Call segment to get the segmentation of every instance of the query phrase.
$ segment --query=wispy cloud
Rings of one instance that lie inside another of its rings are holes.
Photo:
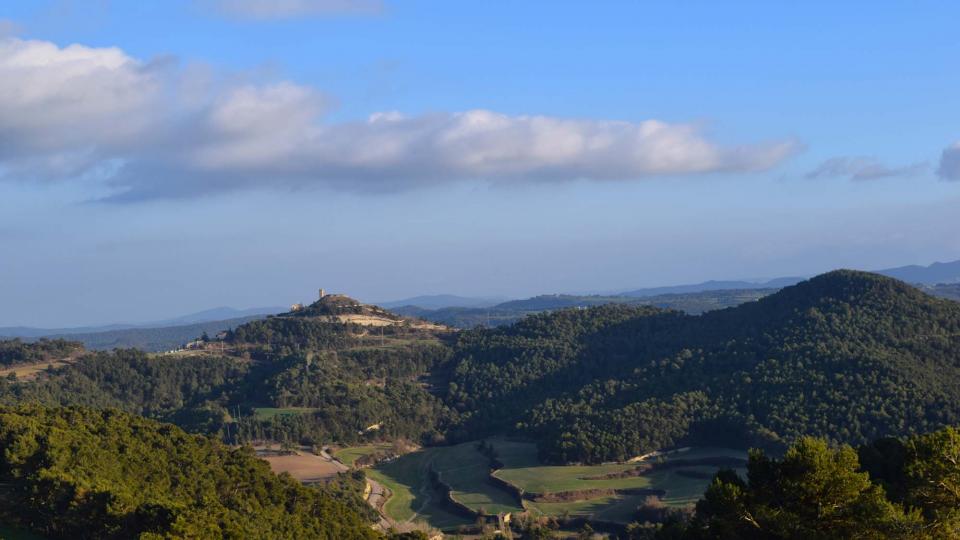
[[[956,142],[943,150],[941,156],[937,174],[944,180],[956,181],[960,181],[960,142]]]
[[[318,90],[286,81],[223,87],[204,83],[170,62],[142,62],[115,48],[59,47],[47,42],[10,39],[0,42],[0,178],[59,180],[82,176],[103,178],[118,191],[117,200],[188,196],[254,187],[302,188],[316,186],[355,191],[397,191],[450,181],[473,180],[500,182],[587,180],[633,180],[656,176],[762,171],[776,165],[794,153],[797,143],[787,140],[740,146],[724,146],[709,140],[696,126],[652,120],[637,122],[501,114],[486,109],[407,116],[394,112],[377,113],[362,121],[332,123],[324,121],[327,100]]]
[[[836,178],[841,177],[856,181],[863,181],[897,177],[912,177],[925,173],[929,168],[929,164],[924,162],[894,167],[890,167],[871,157],[858,157],[842,156],[828,159],[804,176],[809,179],[826,178]]]
[[[381,0],[218,0],[217,5],[220,10],[229,15],[252,19],[263,20],[341,14],[375,14],[381,12],[384,6]]]
[[[14,21],[8,19],[4,19],[0,18],[0,39],[5,38],[12,37],[17,35],[21,32],[21,28],[19,24]]]

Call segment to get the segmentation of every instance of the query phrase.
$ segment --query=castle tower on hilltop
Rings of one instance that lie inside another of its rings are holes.
[[[319,291],[319,299],[323,299],[326,295],[325,289],[324,288],[320,288]]]

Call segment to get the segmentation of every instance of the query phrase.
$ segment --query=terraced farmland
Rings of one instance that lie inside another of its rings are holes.
[[[378,452],[387,451],[391,449],[393,445],[389,443],[377,443],[373,444],[342,448],[336,451],[332,455],[349,467],[353,467],[358,459],[362,457],[372,455]]]
[[[371,477],[387,486],[394,493],[383,509],[389,517],[400,522],[423,520],[435,527],[448,529],[473,521],[457,512],[430,481],[430,470],[438,473],[441,481],[450,487],[452,498],[475,512],[488,514],[529,512],[552,516],[579,516],[618,523],[627,523],[633,520],[637,507],[654,493],[668,505],[681,506],[695,502],[701,495],[719,466],[702,464],[703,460],[737,464],[747,456],[743,451],[718,448],[693,448],[652,459],[642,463],[607,464],[592,466],[559,466],[543,465],[538,461],[535,445],[527,443],[495,439],[490,441],[503,468],[493,473],[496,477],[515,486],[525,493],[521,506],[516,493],[490,482],[490,458],[479,451],[475,442],[446,447],[426,448],[368,470]],[[637,474],[637,467],[649,469]]]

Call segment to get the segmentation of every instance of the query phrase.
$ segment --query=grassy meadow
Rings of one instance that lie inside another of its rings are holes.
[[[314,412],[319,409],[314,408],[300,407],[280,408],[266,407],[254,408],[254,415],[257,420],[268,420],[276,416],[284,416],[304,414]]]

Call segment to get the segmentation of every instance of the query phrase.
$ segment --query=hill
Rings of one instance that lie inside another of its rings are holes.
[[[29,382],[0,381],[0,402],[37,401],[41,403],[121,408],[236,441],[260,438],[309,444],[408,439],[428,445],[511,433],[538,442],[542,458],[554,462],[595,462],[621,460],[670,446],[696,444],[741,448],[758,446],[779,451],[804,434],[857,445],[881,436],[930,431],[960,420],[960,303],[933,297],[897,280],[861,272],[838,270],[734,307],[693,315],[656,306],[624,303],[556,310],[528,316],[511,326],[457,332],[412,320],[343,296],[326,297],[302,309],[245,324],[189,354],[151,357],[133,350],[91,354]],[[534,298],[537,309],[572,299],[565,297]]]
[[[87,408],[0,408],[0,440],[5,451],[0,458],[0,521],[54,538],[86,539],[169,538],[319,538],[370,539],[378,537],[361,514],[363,504],[357,496],[337,496],[321,488],[305,488],[289,477],[278,477],[248,449],[232,449],[204,437],[192,436],[175,427],[115,411],[94,411]]]
[[[437,309],[453,307],[478,308],[493,306],[506,300],[502,298],[472,297],[468,297],[446,294],[441,294],[437,295],[428,295],[413,297],[389,302],[385,302],[378,304],[385,308],[390,309],[408,306],[417,307],[423,309]]]
[[[461,437],[513,431],[538,440],[544,457],[558,462],[620,460],[664,447],[691,442],[781,448],[802,435],[818,435],[837,442],[862,443],[881,436],[933,430],[960,420],[960,304],[931,297],[899,281],[863,272],[839,271],[826,274],[741,306],[694,316],[656,309],[617,305],[532,316],[511,327],[463,333],[456,346],[445,400],[461,414]]]
[[[943,298],[945,298],[960,301],[960,283],[954,284],[940,284],[932,286],[923,287],[923,290],[929,294]]]
[[[746,290],[757,289],[777,289],[795,284],[805,279],[801,277],[780,277],[767,280],[714,280],[693,284],[644,288],[619,293],[620,296],[639,297],[646,297],[667,294],[681,294],[734,289]],[[901,280],[911,284],[920,285],[935,285],[943,283],[955,283],[960,282],[960,260],[944,263],[936,262],[926,266],[912,265],[871,271],[874,273]]]
[[[127,323],[94,326],[59,328],[40,328],[19,326],[13,327],[0,327],[0,338],[35,338],[57,336],[70,336],[80,334],[103,334],[120,330],[127,330],[140,329],[145,330],[169,327],[192,325],[202,323],[214,323],[224,321],[240,319],[250,320],[285,311],[286,308],[274,307],[239,309],[227,307],[219,307],[168,319],[133,324]]]
[[[880,274],[910,283],[930,285],[934,285],[944,283],[956,283],[960,282],[960,260],[945,263],[937,262],[927,266],[911,265],[877,271]]]
[[[734,290],[769,289],[777,289],[800,282],[804,278],[798,277],[782,277],[769,280],[759,281],[745,281],[741,280],[731,281],[721,281],[713,280],[695,284],[656,287],[633,290],[620,293],[621,296],[636,297],[647,297],[670,294],[685,294],[711,291]]]
[[[35,381],[0,381],[0,403],[37,402],[52,405],[111,407],[177,424],[191,431],[213,434],[235,443],[261,439],[317,444],[335,441],[350,443],[366,439],[365,429],[373,425],[380,426],[369,436],[429,440],[445,422],[447,411],[440,400],[427,391],[429,372],[449,356],[447,328],[406,319],[376,307],[363,305],[349,298],[331,295],[308,307],[279,316],[248,322],[227,333],[223,340],[213,339],[181,353],[152,356],[138,350],[126,349],[85,354],[69,365],[43,371]]]
[[[189,324],[178,326],[169,326],[153,328],[131,328],[89,333],[59,334],[50,335],[50,339],[68,339],[82,343],[88,350],[110,350],[116,348],[135,348],[150,352],[172,351],[205,334],[212,336],[224,331],[233,329],[243,324],[264,318],[258,315],[239,318]]]
[[[26,364],[50,362],[81,353],[84,348],[81,343],[59,339],[50,340],[42,339],[32,343],[26,343],[18,339],[6,341],[0,341],[0,366],[7,367]]]

